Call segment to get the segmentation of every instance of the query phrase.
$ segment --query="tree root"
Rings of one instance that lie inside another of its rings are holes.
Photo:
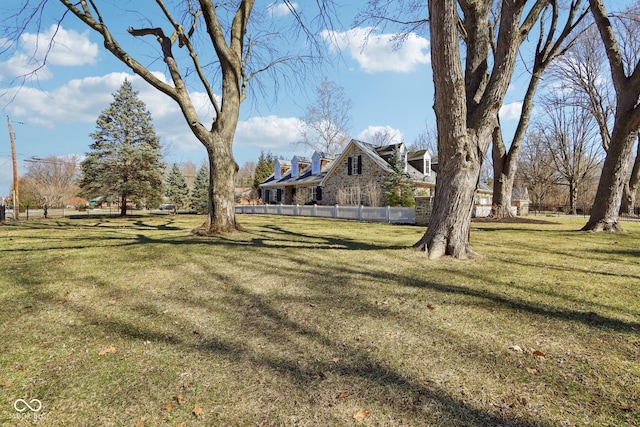
[[[623,228],[618,221],[613,221],[601,220],[594,223],[588,223],[580,230],[583,231],[594,232],[619,233],[626,232]]]

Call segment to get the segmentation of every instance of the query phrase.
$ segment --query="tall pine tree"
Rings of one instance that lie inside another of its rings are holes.
[[[162,193],[163,174],[164,166],[160,149],[159,139],[155,133],[150,114],[129,81],[125,80],[119,90],[114,95],[114,100],[107,109],[103,110],[96,121],[96,131],[90,135],[95,142],[89,146],[91,150],[81,164],[82,176],[80,186],[87,197],[92,198],[99,196],[111,200],[119,200],[121,216],[126,216],[127,203],[132,200],[147,201],[158,200]]]
[[[256,198],[261,197],[260,192],[259,185],[261,184],[274,173],[274,168],[275,160],[278,158],[270,152],[265,153],[264,151],[261,151],[258,161],[256,165],[252,187],[252,197]]]
[[[189,202],[189,189],[185,178],[179,166],[174,162],[168,175],[165,188],[165,195],[174,206],[174,214],[177,209],[182,208]]]
[[[194,188],[191,194],[191,203],[198,213],[207,212],[209,201],[208,193],[209,185],[209,178],[210,176],[207,164],[203,164],[198,170],[194,184]]]

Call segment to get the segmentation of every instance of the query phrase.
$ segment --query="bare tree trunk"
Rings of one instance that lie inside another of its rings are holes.
[[[121,197],[120,206],[120,216],[126,216],[127,212],[127,197],[126,195],[122,195]]]
[[[499,124],[494,128],[493,135],[493,148],[492,152],[493,158],[494,182],[493,194],[492,199],[491,218],[499,220],[500,219],[512,217],[511,209],[513,184],[517,165],[516,161],[520,143],[522,138],[516,141],[515,137],[508,154],[505,145],[502,139],[502,134]]]
[[[628,180],[628,167],[635,138],[635,135],[630,135],[626,132],[622,131],[614,127],[609,149],[604,164],[589,221],[581,230],[598,232],[605,231],[612,232],[625,231],[618,221],[622,197],[625,184]]]
[[[577,182],[575,181],[570,181],[569,184],[569,204],[570,202],[569,210],[569,214],[574,215],[578,214],[577,213]]]
[[[629,180],[625,183],[623,196],[621,204],[621,214],[633,215],[635,214],[634,210],[638,188],[640,187],[640,135],[638,135],[638,140],[636,156]]]
[[[511,210],[513,184],[517,169],[517,162],[521,146],[530,121],[534,106],[533,102],[538,85],[544,72],[554,59],[564,54],[567,48],[563,47],[564,41],[568,39],[576,27],[583,20],[589,9],[581,10],[581,1],[571,2],[566,22],[562,30],[555,39],[560,10],[557,3],[551,4],[551,25],[546,35],[544,25],[540,24],[540,32],[535,54],[531,76],[524,99],[520,119],[508,151],[503,141],[499,118],[497,118],[497,125],[493,133],[493,151],[494,187],[491,216],[496,219],[513,217]]]
[[[629,76],[626,75],[620,46],[613,30],[602,0],[590,0],[591,9],[597,26],[606,49],[616,94],[616,110],[610,144],[604,164],[591,214],[587,223],[581,230],[586,231],[624,231],[618,220],[625,185],[628,178],[628,168],[634,142],[640,128],[640,106],[638,102],[640,95],[640,62],[635,65]]]
[[[228,161],[229,158],[233,159],[231,144],[233,134],[227,135],[219,129],[215,129],[211,136],[213,142],[207,146],[210,176],[209,195],[209,206],[207,219],[200,228],[194,230],[194,234],[207,235],[234,231],[240,228],[235,219],[235,205],[234,200],[235,178],[238,167],[236,161]]]
[[[413,247],[428,251],[429,259],[436,259],[446,254],[460,259],[464,259],[475,254],[469,246],[470,225],[474,196],[480,173],[479,163],[466,159],[462,154],[450,160],[455,163],[455,167],[443,167],[437,177],[438,183],[435,194],[430,224],[422,238]],[[467,136],[460,139],[469,139]]]
[[[479,152],[478,139],[470,137],[466,126],[467,106],[465,82],[461,66],[458,42],[456,0],[447,0],[443,2],[429,2],[429,8],[432,45],[441,47],[432,51],[432,65],[434,74],[435,100],[434,108],[438,130],[438,143],[439,171],[430,224],[423,236],[413,247],[427,251],[430,259],[435,259],[447,254],[459,258],[466,258],[469,252],[469,234],[474,192],[479,178],[481,162],[478,158]]]
[[[438,131],[438,152],[439,168],[432,215],[429,226],[424,235],[413,247],[427,251],[431,260],[447,254],[460,259],[475,254],[469,246],[470,224],[474,196],[479,180],[481,167],[491,139],[491,135],[497,115],[513,73],[517,51],[546,4],[545,0],[536,0],[531,6],[525,19],[521,18],[526,2],[504,2],[499,19],[499,29],[496,39],[492,40],[495,34],[486,30],[496,23],[490,22],[491,2],[481,1],[471,1],[441,0],[428,2],[430,21],[432,65],[435,91],[434,107]],[[460,51],[460,24],[464,27],[465,56],[463,73]],[[459,5],[464,16],[459,16]],[[490,52],[494,57],[489,60]]]

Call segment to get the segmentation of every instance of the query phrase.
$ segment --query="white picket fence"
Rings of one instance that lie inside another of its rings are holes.
[[[415,208],[389,207],[341,206],[336,205],[332,206],[316,205],[280,205],[237,205],[234,211],[238,214],[264,214],[279,215],[298,216],[319,217],[355,220],[371,222],[381,222],[411,224],[415,224],[416,220]]]

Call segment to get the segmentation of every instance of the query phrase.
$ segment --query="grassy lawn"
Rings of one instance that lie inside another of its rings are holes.
[[[189,233],[204,217],[188,216],[32,221],[0,225],[0,425],[85,426],[401,426],[640,426],[640,223],[628,223],[626,235],[577,233],[585,221],[550,218],[556,224],[473,224],[471,239],[481,258],[466,262],[444,259],[433,263],[409,248],[422,234],[424,228],[304,218],[241,215],[244,232],[217,238],[196,238]],[[43,407],[35,413],[18,401],[19,412],[13,407],[18,398]]]

